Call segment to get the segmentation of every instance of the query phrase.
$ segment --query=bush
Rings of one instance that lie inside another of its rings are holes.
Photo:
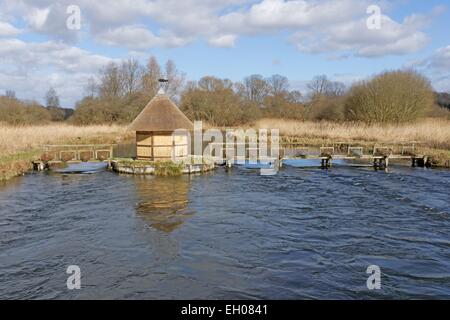
[[[180,109],[192,120],[204,120],[211,124],[219,126],[232,126],[246,123],[256,116],[258,111],[258,107],[251,103],[243,104],[238,96],[230,89],[222,89],[215,91],[208,91],[200,89],[194,89],[186,91],[182,98]]]
[[[77,105],[74,113],[70,120],[73,124],[80,125],[107,124],[111,124],[115,123],[120,124],[128,124],[133,121],[146,105],[149,101],[149,97],[142,94],[136,93],[124,97],[108,98],[97,98],[87,97],[80,101]]]
[[[413,121],[421,117],[432,107],[434,100],[434,95],[428,80],[414,71],[395,71],[391,72],[386,72],[375,77],[371,80],[362,82],[353,86],[350,91],[347,99],[345,103],[345,115],[348,120],[355,121],[362,121],[368,123],[400,123]]]
[[[340,121],[344,120],[344,97],[337,97],[317,96],[307,105],[306,112],[306,117],[308,120],[331,121]]]
[[[51,119],[51,116],[47,109],[34,102],[23,102],[15,98],[0,96],[0,122],[2,122],[13,125],[21,125],[42,124],[49,123]]]
[[[305,120],[305,108],[303,104],[290,102],[286,97],[278,95],[280,96],[267,96],[264,102],[264,107],[262,111],[262,116],[266,118],[279,118],[284,119]]]

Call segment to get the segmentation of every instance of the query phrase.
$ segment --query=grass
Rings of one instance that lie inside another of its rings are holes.
[[[46,144],[112,144],[129,139],[133,136],[133,132],[127,132],[125,126],[107,125],[82,127],[65,124],[55,124],[39,126],[10,126],[0,124],[0,180],[6,180],[12,177],[22,174],[31,168],[31,161],[38,159],[42,152],[42,146]]]

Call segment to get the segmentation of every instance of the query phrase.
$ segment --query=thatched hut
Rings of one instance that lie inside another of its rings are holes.
[[[163,91],[160,91],[147,105],[129,127],[130,130],[136,131],[136,152],[138,160],[159,161],[174,161],[176,162],[184,160],[188,157],[188,145],[189,141],[187,132],[193,130],[193,124]],[[185,130],[185,132],[174,134],[175,130]]]

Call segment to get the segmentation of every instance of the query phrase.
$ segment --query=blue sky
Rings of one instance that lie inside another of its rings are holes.
[[[450,3],[443,1],[400,0],[396,1],[326,0],[163,0],[109,0],[96,2],[88,0],[0,0],[0,92],[9,89],[15,90],[17,97],[42,101],[46,90],[53,86],[60,95],[63,106],[73,107],[82,96],[86,80],[109,62],[134,57],[143,63],[153,54],[161,62],[171,58],[190,80],[196,80],[205,75],[212,75],[237,81],[250,74],[266,75],[279,74],[289,77],[293,89],[305,90],[305,83],[315,75],[326,74],[330,79],[351,83],[385,70],[412,67],[429,77],[437,91],[450,91]],[[366,21],[372,16],[365,11],[373,4],[380,9],[380,29],[368,29]],[[80,11],[80,30],[67,28],[67,19],[73,16],[65,10],[75,4]]]

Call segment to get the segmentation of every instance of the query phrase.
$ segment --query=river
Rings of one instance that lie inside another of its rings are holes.
[[[329,171],[312,168],[286,166],[275,176],[260,176],[257,170],[235,167],[228,171],[222,168],[205,175],[168,178],[119,175],[102,170],[81,174],[55,173],[32,173],[0,185],[0,299],[317,299],[369,299],[450,298],[450,171],[392,166],[388,172],[364,168],[338,166]],[[369,290],[366,285],[368,265],[378,265],[381,270],[381,290]],[[81,290],[67,290],[68,265],[78,265],[81,271]]]

